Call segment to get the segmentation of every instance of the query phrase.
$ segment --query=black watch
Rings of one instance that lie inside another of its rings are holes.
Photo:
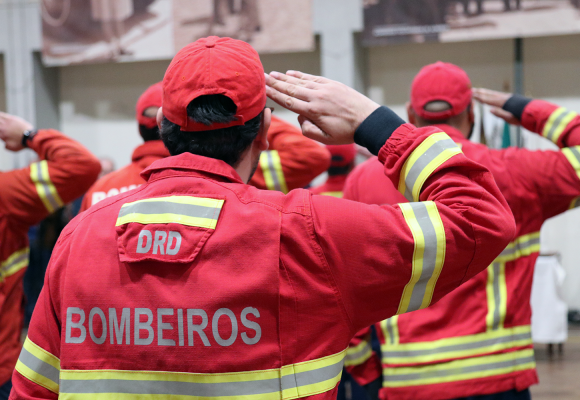
[[[26,130],[23,132],[22,143],[23,147],[28,147],[28,142],[34,139],[34,135],[35,137],[38,132],[35,130]]]

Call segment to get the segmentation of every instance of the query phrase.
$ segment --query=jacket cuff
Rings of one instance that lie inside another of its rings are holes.
[[[523,112],[526,107],[533,99],[520,95],[516,94],[511,96],[503,106],[502,109],[511,113],[519,120],[521,121]]]
[[[355,143],[367,148],[372,154],[377,155],[386,142],[395,130],[406,122],[387,107],[381,106],[367,117],[355,131],[354,139]]]

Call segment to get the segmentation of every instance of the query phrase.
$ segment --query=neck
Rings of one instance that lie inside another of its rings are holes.
[[[252,177],[256,169],[259,160],[260,152],[256,152],[255,146],[253,144],[242,156],[240,161],[236,167],[234,168],[244,183],[248,183]]]

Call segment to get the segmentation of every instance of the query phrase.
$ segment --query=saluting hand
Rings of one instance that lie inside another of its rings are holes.
[[[278,104],[298,114],[298,119],[305,136],[325,144],[349,144],[354,142],[354,133],[358,127],[379,105],[355,90],[341,83],[332,80],[295,71],[289,71],[285,74],[274,72],[266,75],[266,91],[268,96]]]
[[[0,112],[0,139],[5,142],[5,149],[13,151],[18,151],[24,148],[22,144],[23,133],[27,130],[32,130],[33,126],[22,118],[6,113]]]
[[[498,117],[503,119],[510,124],[515,125],[521,125],[521,122],[511,113],[502,109],[502,108],[512,95],[512,94],[481,88],[473,88],[473,98],[482,103],[492,106],[491,113]]]

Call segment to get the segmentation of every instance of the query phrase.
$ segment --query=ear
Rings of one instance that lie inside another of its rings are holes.
[[[160,107],[157,112],[156,120],[157,122],[158,128],[161,129],[161,127],[164,116],[163,112],[162,107]]]
[[[470,125],[475,123],[474,106],[473,101],[472,101],[469,106],[468,115]]]
[[[269,129],[271,124],[271,120],[272,116],[270,108],[266,108],[262,115],[262,120],[259,133],[254,141],[260,151],[268,150],[269,146],[267,135]]]
[[[416,124],[416,116],[414,111],[410,102],[407,102],[406,104],[406,108],[409,122],[414,125]]]

